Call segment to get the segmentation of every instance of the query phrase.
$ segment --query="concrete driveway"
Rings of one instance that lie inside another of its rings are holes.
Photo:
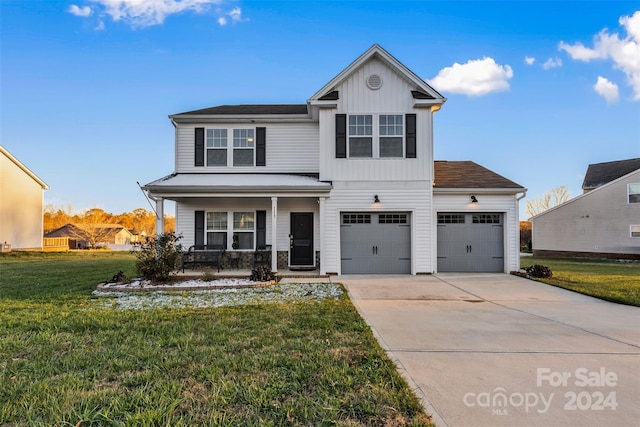
[[[340,276],[334,280],[344,284],[358,310],[420,398],[438,426],[629,426],[640,427],[640,309],[606,302],[507,274],[461,274],[447,273],[430,276]]]

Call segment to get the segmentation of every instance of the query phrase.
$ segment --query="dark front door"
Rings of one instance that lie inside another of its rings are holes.
[[[314,261],[313,223],[313,213],[297,213],[291,213],[290,253],[290,265],[295,266],[314,266]]]

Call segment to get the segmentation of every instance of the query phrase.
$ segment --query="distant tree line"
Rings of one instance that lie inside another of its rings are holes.
[[[156,216],[154,212],[141,208],[134,209],[133,211],[119,214],[115,214],[109,213],[99,208],[92,208],[80,213],[72,213],[71,207],[63,208],[49,204],[45,206],[44,215],[44,234],[48,233],[68,224],[72,224],[91,234],[99,234],[102,225],[119,225],[138,234],[144,232],[147,236],[151,236],[155,235],[156,221]],[[164,220],[164,233],[175,232],[175,217],[165,215]],[[92,229],[96,233],[91,233]]]

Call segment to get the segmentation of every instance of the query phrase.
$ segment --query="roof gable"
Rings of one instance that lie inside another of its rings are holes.
[[[446,100],[444,97],[409,69],[380,46],[378,44],[374,44],[341,72],[313,95],[309,100],[309,102],[325,100],[328,95],[333,93],[336,87],[338,86],[366,63],[374,58],[378,59],[396,73],[402,76],[414,86],[412,93],[415,99],[430,100],[435,105],[442,105]]]
[[[42,187],[43,190],[48,190],[49,186],[37,176],[21,162],[7,151],[4,147],[0,145],[0,152],[4,155],[19,168],[26,174]]]
[[[606,184],[632,172],[640,169],[640,158],[592,164],[588,166],[582,186],[582,190],[587,191],[592,190]]]
[[[615,185],[619,182],[629,178],[634,179],[636,175],[640,180],[640,168],[633,171],[593,189],[566,201],[559,205],[555,206],[536,215],[530,219],[534,219],[546,215],[559,209],[563,209],[564,206],[570,205],[584,198],[594,197],[594,195],[603,191],[608,191],[611,187]]]

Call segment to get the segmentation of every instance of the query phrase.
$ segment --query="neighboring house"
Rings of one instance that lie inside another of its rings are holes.
[[[103,224],[90,226],[88,231],[74,224],[67,224],[46,234],[44,238],[58,238],[63,237],[69,239],[69,249],[84,249],[90,247],[90,240],[96,240],[95,243],[101,246],[120,245],[131,245],[137,238],[128,229],[116,224]]]
[[[589,165],[583,184],[583,194],[533,217],[532,222],[533,248],[534,255],[562,257],[574,256],[587,257],[640,259],[640,158]]]
[[[8,249],[9,244],[12,250],[42,250],[44,195],[44,191],[49,189],[48,185],[39,178],[23,164],[7,151],[4,147],[0,146],[0,243]]]
[[[321,274],[374,273],[421,274],[448,271],[480,271],[507,272],[519,269],[518,194],[523,196],[526,189],[472,162],[433,162],[433,118],[446,99],[377,44],[373,46],[301,105],[224,105],[169,116],[175,128],[175,172],[143,187],[156,202],[160,230],[165,199],[176,201],[176,229],[185,247],[195,244],[218,244],[230,251],[235,240],[241,253],[251,254],[258,246],[271,245],[272,270],[318,268]]]
[[[133,230],[130,230],[131,234],[133,235],[131,239],[131,243],[136,243],[143,242],[147,239],[147,234],[145,230],[139,231],[135,229],[131,229]]]
[[[86,239],[82,237],[84,232],[78,227],[72,224],[67,224],[45,234],[44,237],[46,239],[56,239],[63,238],[67,239],[68,245],[68,249],[85,249],[89,247],[89,244]]]

